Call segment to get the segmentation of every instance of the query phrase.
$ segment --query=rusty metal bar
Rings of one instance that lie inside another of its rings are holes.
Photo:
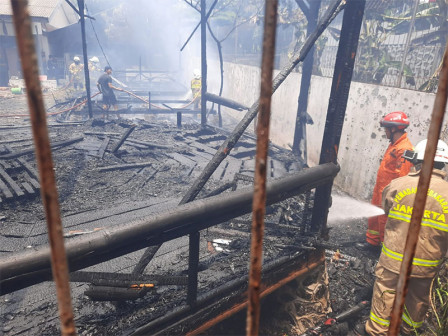
[[[28,2],[24,0],[15,0],[11,3],[18,47],[27,91],[28,102],[35,146],[35,155],[39,170],[42,201],[46,214],[49,239],[51,250],[51,266],[57,293],[62,335],[76,335],[71,298],[66,254],[64,244],[55,176],[47,127],[45,108],[39,79],[38,66],[31,26],[31,20],[29,15]]]
[[[271,108],[272,89],[273,67],[275,52],[275,44],[278,0],[267,0],[265,4],[265,18],[264,27],[263,50],[261,68],[261,77],[260,100],[257,129],[257,147],[255,161],[254,186],[254,193],[252,205],[251,257],[249,275],[248,303],[246,331],[246,335],[258,335],[259,327],[261,279],[262,255],[264,228],[264,221],[266,202],[266,183],[267,159],[269,143],[269,132]]]
[[[414,202],[413,209],[404,251],[399,275],[394,303],[391,314],[391,319],[388,335],[393,336],[398,335],[402,317],[403,309],[412,267],[412,261],[414,257],[419,235],[421,221],[425,208],[428,190],[434,163],[434,158],[442,126],[447,103],[448,87],[448,43],[443,58],[442,68],[440,73],[438,89],[436,95],[430,126],[428,132],[427,143],[421,171],[417,187],[417,191]]]
[[[251,107],[224,143],[220,147],[199,176],[184,196],[181,203],[186,203],[194,200],[213,173],[220,164],[229,154],[239,139],[243,134],[258,112],[259,103],[258,99]],[[283,68],[273,81],[272,92],[273,94],[298,64],[303,61],[312,46],[326,28],[341,10],[341,0],[335,0],[329,7],[327,11],[323,16],[316,29],[306,40],[299,53],[287,66]]]

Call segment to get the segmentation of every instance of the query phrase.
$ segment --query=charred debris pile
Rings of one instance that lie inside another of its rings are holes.
[[[68,241],[140,218],[168,211],[175,211],[180,199],[226,138],[226,134],[210,127],[203,131],[195,122],[185,123],[181,130],[168,120],[156,123],[140,120],[112,119],[94,119],[80,124],[50,122],[49,129],[53,152],[65,236]],[[200,231],[200,241],[197,290],[199,307],[195,310],[182,310],[188,300],[189,244],[185,236],[96,265],[71,274],[73,302],[79,332],[86,335],[109,334],[129,334],[140,327],[177,333],[184,328],[195,329],[210,318],[227,309],[240,297],[247,282],[250,242],[251,215],[245,214]],[[2,258],[24,250],[32,250],[47,243],[46,225],[39,194],[39,185],[33,155],[33,144],[29,128],[20,126],[5,127],[0,130],[0,186],[2,211],[0,241]],[[302,260],[304,270],[316,258],[317,252],[326,247],[336,251],[337,244],[320,241],[309,230],[313,192],[305,192],[267,207],[264,255],[267,283],[273,285],[288,274],[289,267],[297,268],[297,260]],[[58,327],[56,298],[50,281],[3,295],[2,323],[10,335],[29,333],[45,335],[57,332]],[[243,137],[207,183],[198,199],[253,187],[255,143],[251,137]],[[346,300],[337,299],[332,303],[336,312],[357,304],[370,280],[358,275],[370,268],[357,258],[350,260],[338,255],[327,254],[327,259],[332,261],[328,272],[339,283],[333,289],[335,294],[349,296]],[[301,165],[289,151],[272,146],[269,158],[268,180],[273,181],[300,170]],[[172,312],[181,322],[170,326],[164,325],[163,317]],[[214,309],[205,314],[200,308],[208,306],[212,300]]]

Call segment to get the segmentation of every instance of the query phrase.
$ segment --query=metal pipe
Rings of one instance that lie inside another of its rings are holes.
[[[228,138],[220,147],[199,176],[184,196],[181,202],[186,203],[194,200],[210,177],[223,160],[226,158],[237,142],[258,112],[259,101],[257,100],[252,106],[233,131]],[[324,15],[315,31],[308,37],[300,51],[299,55],[290,62],[275,78],[273,82],[272,93],[273,94],[299,62],[303,61],[312,46],[318,38],[340,10],[340,4],[342,0],[335,0]]]
[[[271,108],[272,88],[273,67],[275,52],[275,42],[278,0],[267,0],[265,4],[265,14],[263,48],[261,71],[260,106],[260,111],[258,115],[257,134],[257,145],[255,161],[254,186],[254,191],[252,207],[252,220],[251,251],[249,275],[248,304],[246,328],[247,335],[258,335],[259,327],[261,279],[262,255],[264,228],[264,218],[266,210],[266,181],[267,161],[269,142],[269,132]]]
[[[423,162],[417,187],[417,191],[414,202],[412,214],[402,260],[397,286],[395,299],[391,314],[391,320],[389,328],[389,335],[393,336],[398,335],[399,331],[408,284],[412,269],[412,264],[419,235],[423,214],[425,210],[427,195],[432,173],[437,145],[442,126],[447,103],[448,87],[448,43],[444,55],[439,80],[430,126],[428,132],[427,143]]]
[[[38,66],[31,26],[31,20],[29,15],[28,4],[26,0],[16,0],[11,2],[17,42],[19,50],[25,83],[26,83],[28,103],[35,147],[35,155],[39,170],[42,200],[46,215],[50,246],[47,250],[46,257],[48,270],[51,266],[56,288],[62,335],[76,335],[71,299],[67,261],[64,246],[56,183],[46,119],[46,113],[39,79]]]
[[[205,95],[207,99],[207,101],[211,101],[211,102],[237,110],[241,111],[242,110],[246,110],[250,109],[248,107],[241,104],[232,100],[207,92]]]
[[[209,227],[250,212],[253,194],[253,190],[249,188],[227,194],[198,200],[182,205],[171,211],[135,220],[125,225],[114,226],[83,236],[75,237],[67,241],[66,249],[71,272],[87,267],[142,249],[155,243],[160,243],[161,238],[168,234],[171,239]],[[0,264],[0,292],[4,294],[38,283],[49,280],[50,255],[49,246],[41,246],[32,251],[23,251],[1,259]],[[316,166],[268,183],[267,190],[267,204],[273,204],[331,181],[339,170],[339,166],[330,163],[323,165]]]

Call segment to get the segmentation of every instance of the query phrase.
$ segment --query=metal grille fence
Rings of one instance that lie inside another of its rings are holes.
[[[393,27],[385,21],[372,19],[366,9],[354,71],[353,80],[362,82],[429,92],[435,92],[438,79],[438,74],[445,45],[447,38],[441,38],[436,42],[434,37],[439,33],[446,20],[440,18],[443,11],[438,8],[436,3],[419,0],[412,0],[406,2],[401,13],[396,13],[394,17],[407,18],[400,21],[401,27],[397,25],[388,31],[384,28]],[[324,33],[320,40],[324,46],[321,55],[317,55],[313,70],[314,74],[332,78],[337,49],[335,36],[340,29],[340,22],[337,18]],[[387,13],[388,7],[376,9],[380,13]],[[322,5],[321,12],[330,2],[325,0]],[[433,14],[426,17],[422,16],[429,12]],[[411,17],[406,15],[412,13]],[[372,27],[377,27],[374,31]]]
[[[446,41],[446,34],[440,33],[448,23],[447,18],[443,16],[444,10],[439,9],[437,3],[430,0],[403,0],[402,5],[399,9],[391,7],[393,2],[369,0],[365,12],[353,77],[353,81],[431,92],[435,92],[437,88],[438,74]],[[260,36],[256,32],[257,28],[247,25],[239,28],[237,33],[224,43],[224,59],[227,61],[256,66],[260,66],[261,52],[254,46],[261,42]],[[313,70],[314,75],[332,77],[336,55],[342,16],[342,12],[317,41]],[[276,45],[275,69],[281,70],[289,61],[293,53],[299,50],[305,39],[306,22],[300,24],[301,28],[283,25],[278,31]],[[332,1],[328,0],[322,0],[320,14],[324,13]],[[301,72],[301,63],[295,71]],[[388,16],[388,20],[382,19]]]

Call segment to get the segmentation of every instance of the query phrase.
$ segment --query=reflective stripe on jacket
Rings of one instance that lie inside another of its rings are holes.
[[[192,79],[191,82],[191,89],[201,89],[202,83],[201,79]]]
[[[432,175],[427,197],[425,209],[421,223],[421,227],[415,255],[413,261],[412,276],[419,277],[433,277],[448,249],[448,182],[444,181],[446,174],[440,170],[434,169]],[[382,251],[379,262],[383,267],[393,272],[399,273],[401,263],[415,198],[420,170],[392,181],[383,191],[383,208],[388,215]]]

